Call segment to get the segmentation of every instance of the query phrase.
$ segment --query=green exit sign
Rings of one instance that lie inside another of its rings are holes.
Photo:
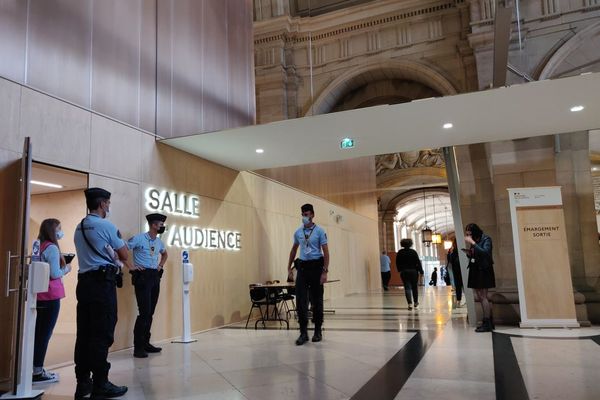
[[[354,139],[348,138],[344,138],[340,143],[340,148],[343,149],[350,149],[355,147],[355,143]]]

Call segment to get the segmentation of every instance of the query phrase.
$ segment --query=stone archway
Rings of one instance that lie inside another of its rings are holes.
[[[441,73],[431,66],[424,63],[410,60],[393,60],[395,61],[372,62],[347,71],[332,81],[319,95],[305,113],[305,116],[323,114],[331,112],[345,95],[371,82],[386,80],[394,80],[411,81],[419,83],[430,88],[443,96],[457,94],[456,87]]]
[[[539,80],[571,75],[586,72],[595,72],[600,71],[600,22],[590,25],[573,36],[560,47],[555,52],[545,64],[539,75]],[[593,59],[590,63],[590,55]],[[581,65],[580,69],[575,65]]]

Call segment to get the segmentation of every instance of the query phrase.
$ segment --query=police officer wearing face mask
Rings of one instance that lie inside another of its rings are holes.
[[[132,271],[132,282],[134,286],[138,308],[138,315],[134,328],[134,357],[141,358],[147,358],[149,353],[157,353],[163,350],[150,344],[151,328],[153,317],[160,291],[160,281],[168,255],[165,247],[158,235],[164,233],[166,216],[161,214],[154,213],[146,216],[149,227],[148,232],[141,233],[128,240],[128,246],[133,252],[134,265],[139,269]]]
[[[296,341],[296,345],[304,345],[308,340],[307,326],[308,322],[308,314],[309,292],[312,305],[315,328],[312,342],[320,342],[322,338],[323,306],[323,285],[327,280],[329,261],[329,255],[326,232],[313,222],[314,210],[312,204],[306,204],[301,207],[303,226],[297,229],[294,235],[294,243],[290,251],[288,267],[288,280],[293,280],[292,267],[297,251],[300,246],[300,260],[297,264],[297,274],[295,287],[298,313],[298,319],[300,327],[300,336]]]
[[[82,399],[91,393],[93,398],[111,398],[121,396],[127,392],[127,386],[115,386],[107,379],[110,365],[107,361],[108,351],[114,340],[114,331],[117,320],[117,301],[116,288],[119,270],[110,254],[115,251],[123,263],[129,268],[133,268],[128,259],[127,245],[119,236],[116,226],[107,219],[110,209],[110,192],[100,188],[91,188],[84,191],[89,213],[76,228],[74,241],[79,262],[78,281],[76,290],[77,304],[77,333],[74,358],[77,383],[75,399]]]

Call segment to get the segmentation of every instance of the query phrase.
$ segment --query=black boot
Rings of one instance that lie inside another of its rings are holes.
[[[136,347],[134,348],[134,352],[133,354],[135,358],[146,358],[148,357],[148,353],[147,352],[144,348]]]
[[[322,339],[322,331],[321,326],[315,326],[314,334],[312,338],[312,342],[320,342]]]
[[[493,320],[493,316],[490,316],[489,323],[490,321],[490,328],[491,330],[495,330],[495,325]]]
[[[475,332],[481,333],[484,332],[491,332],[492,330],[491,326],[490,321],[487,317],[482,320],[482,324],[477,328],[476,328]]]
[[[75,400],[80,400],[85,398],[92,393],[92,391],[93,387],[91,379],[89,379],[85,381],[78,381],[77,384],[75,394],[74,396]]]
[[[98,386],[94,385],[94,387],[90,399],[103,399],[119,397],[124,395],[128,390],[127,386],[117,386],[108,381],[102,385]]]
[[[295,344],[299,346],[300,346],[304,344],[309,341],[309,338],[307,332],[307,328],[304,326],[300,328],[300,335],[296,341]]]
[[[148,353],[158,353],[162,351],[162,348],[160,347],[153,346],[153,345],[149,343],[145,346],[144,350]]]
[[[309,338],[307,334],[303,333],[302,332],[296,341],[295,344],[299,346],[303,345],[304,344],[309,341]]]

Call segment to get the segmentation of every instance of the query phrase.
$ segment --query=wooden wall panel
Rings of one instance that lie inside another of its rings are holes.
[[[93,0],[76,1],[70,0],[30,0],[27,24],[27,42],[22,44],[27,48],[26,75],[25,82],[34,87],[87,108],[91,107],[91,91],[90,78],[92,70],[92,30],[93,21],[92,13]]]
[[[0,76],[6,77],[134,126],[168,137],[199,133],[254,124],[255,118],[252,5],[249,0],[211,1],[207,0],[4,0],[0,4]]]
[[[93,1],[93,29],[91,42],[92,54],[91,83],[91,108],[105,115],[110,115],[114,118],[135,126],[140,126],[140,109],[142,84],[141,71],[148,64],[155,64],[154,56],[142,59],[142,39],[141,35],[143,22],[142,0],[116,1],[112,0],[106,1]],[[145,37],[144,45],[154,47],[154,36],[150,36],[151,42]],[[146,104],[153,109],[155,104]],[[154,80],[150,83],[154,87]]]
[[[257,173],[264,176],[314,195],[321,197],[372,219],[377,220],[377,200],[375,163],[373,157],[364,157],[355,159],[298,166],[258,170]]]

